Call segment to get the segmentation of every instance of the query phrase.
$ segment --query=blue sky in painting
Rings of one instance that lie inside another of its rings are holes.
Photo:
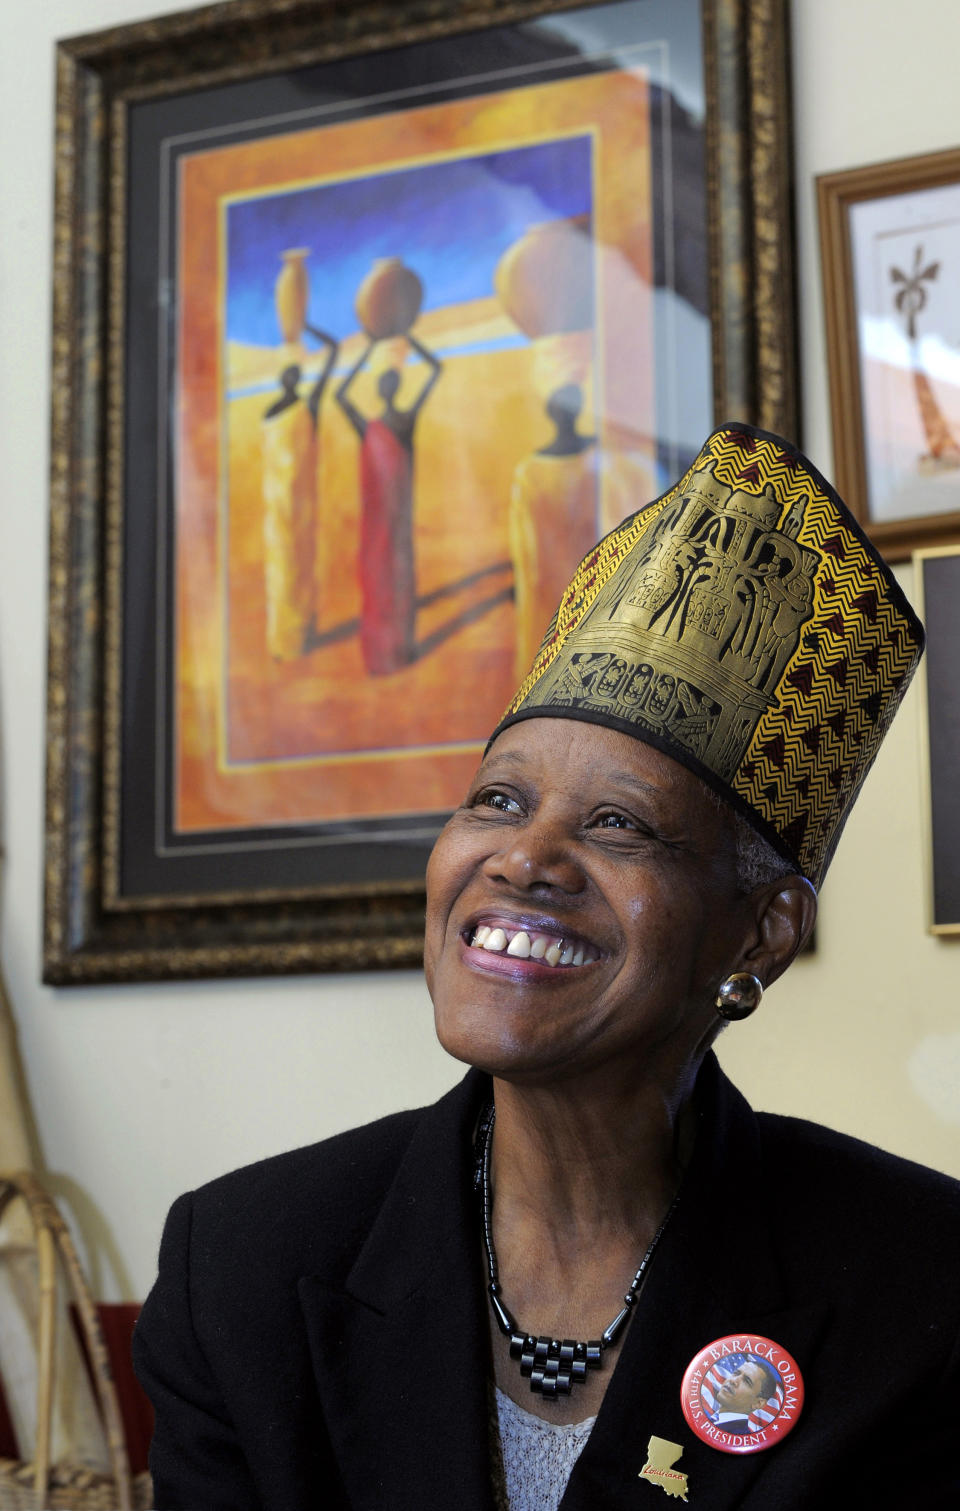
[[[281,341],[274,304],[274,285],[285,248],[309,247],[310,301],[308,319],[341,339],[358,330],[353,297],[375,258],[399,256],[420,275],[424,285],[424,310],[492,295],[494,270],[501,255],[532,223],[562,217],[591,213],[591,139],[586,135],[511,150],[452,160],[329,184],[312,186],[234,203],[227,208],[227,335],[229,340],[269,347]]]

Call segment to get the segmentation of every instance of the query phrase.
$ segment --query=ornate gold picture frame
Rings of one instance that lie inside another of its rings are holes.
[[[509,542],[510,499],[557,500],[554,460],[578,473],[572,529],[592,538],[674,481],[714,420],[736,418],[794,436],[796,400],[788,84],[783,0],[619,0],[601,5],[540,0],[237,1],[63,42],[58,49],[45,980],[56,983],[406,966],[420,963],[425,856],[514,686],[532,580]],[[377,577],[377,530],[387,507],[409,521]],[[546,310],[531,294],[546,267],[563,269]],[[398,412],[410,416],[399,446],[384,433]],[[457,558],[471,528],[486,545]],[[406,601],[395,584],[415,557]]]

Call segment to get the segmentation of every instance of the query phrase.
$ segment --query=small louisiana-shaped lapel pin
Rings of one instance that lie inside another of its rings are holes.
[[[659,1485],[667,1495],[687,1501],[688,1477],[686,1473],[679,1471],[673,1467],[682,1454],[682,1446],[656,1436],[651,1436],[648,1442],[648,1456],[639,1476]]]

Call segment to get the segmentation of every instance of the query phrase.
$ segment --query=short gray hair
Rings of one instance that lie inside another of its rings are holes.
[[[737,857],[737,882],[742,892],[749,893],[755,889],[781,879],[796,872],[796,868],[783,858],[774,848],[750,823],[744,816],[737,812],[734,816],[734,822]]]
[[[736,871],[738,888],[745,894],[795,873],[797,869],[781,856],[747,819],[712,788],[701,780],[700,785],[706,798],[718,811],[732,813],[736,851]]]

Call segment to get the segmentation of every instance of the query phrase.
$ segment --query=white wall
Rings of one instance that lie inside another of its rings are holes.
[[[921,703],[916,687],[909,693],[858,802],[823,890],[816,958],[797,962],[744,1031],[726,1033],[721,1059],[754,1104],[817,1119],[960,1176],[960,938],[937,940],[925,933],[920,738]],[[817,174],[959,145],[954,58],[960,47],[960,7],[952,0],[916,0],[909,8],[909,42],[904,38],[904,10],[893,0],[792,0],[799,259],[799,298],[805,450],[829,478],[832,458],[814,180]],[[914,582],[908,564],[897,572],[909,596]]]
[[[15,39],[0,50],[0,455],[3,461],[0,584],[0,771],[3,816],[2,963],[19,1027],[20,1049],[53,1185],[73,1207],[103,1297],[142,1296],[150,1283],[162,1215],[176,1192],[221,1170],[440,1093],[460,1072],[433,1044],[428,998],[416,973],[54,991],[39,985],[45,641],[49,297],[54,39],[175,8],[132,0],[47,0],[18,8]],[[960,1175],[960,946],[924,934],[917,697],[910,695],[852,821],[825,891],[817,955],[797,964],[754,1021],[726,1034],[722,1058],[758,1105],[813,1116]],[[960,53],[960,9],[955,0],[912,0],[908,37],[895,0],[796,0],[794,25],[806,449],[829,476],[831,458],[812,176],[818,172],[957,144],[956,61]]]

